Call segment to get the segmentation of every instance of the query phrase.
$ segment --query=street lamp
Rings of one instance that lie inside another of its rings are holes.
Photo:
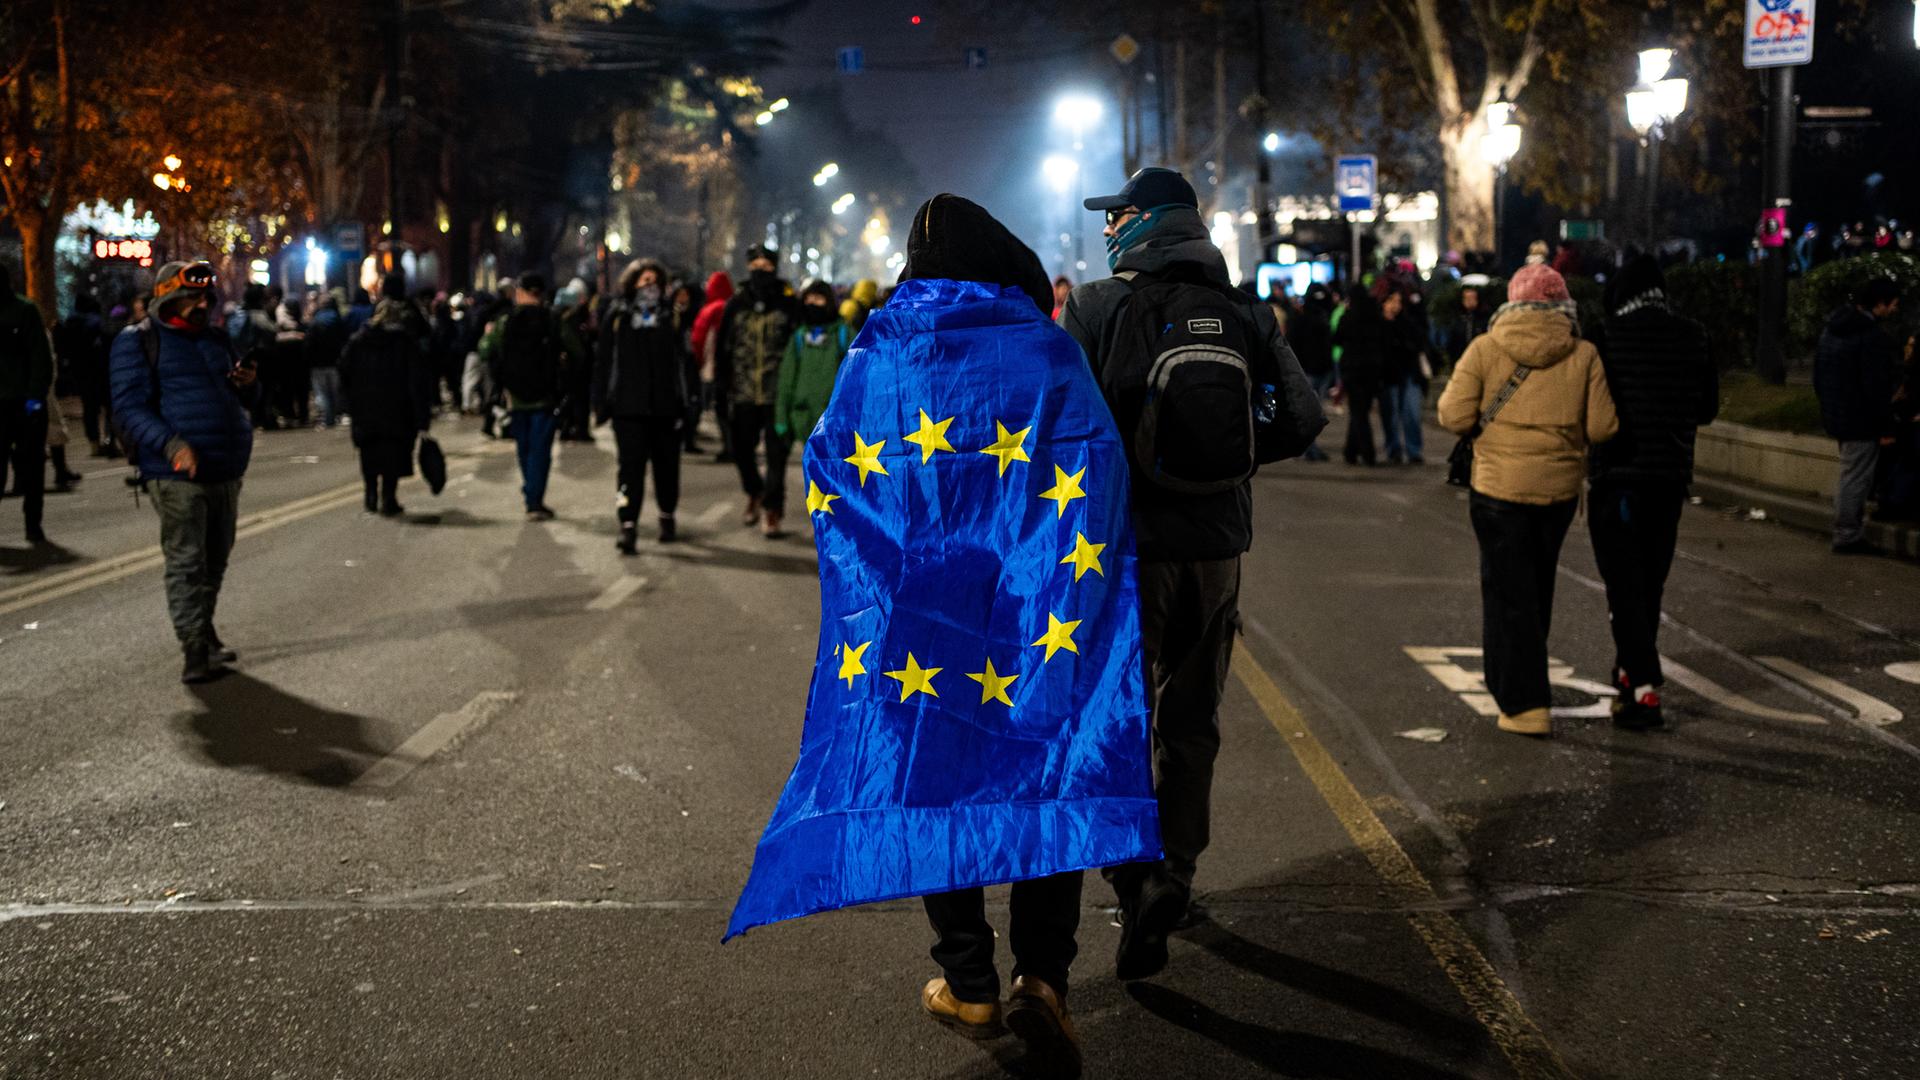
[[[824,186],[829,180],[838,175],[840,169],[836,162],[827,162],[812,178],[813,185],[817,187]]]
[[[1054,121],[1069,128],[1073,136],[1075,195],[1075,209],[1084,201],[1084,169],[1080,168],[1079,158],[1084,148],[1085,131],[1100,121],[1104,108],[1099,100],[1084,94],[1071,94],[1059,99],[1054,108]],[[1085,241],[1085,228],[1073,230],[1081,236],[1081,263],[1086,262]]]
[[[1502,248],[1506,175],[1509,164],[1520,148],[1523,134],[1522,128],[1512,120],[1513,106],[1507,99],[1503,90],[1499,99],[1487,106],[1486,113],[1488,130],[1481,140],[1481,153],[1484,161],[1495,170],[1494,213],[1494,248],[1496,263],[1500,258]]]
[[[1644,184],[1646,242],[1650,249],[1657,241],[1655,222],[1655,203],[1659,173],[1659,151],[1666,126],[1684,112],[1688,102],[1689,84],[1685,78],[1669,77],[1674,51],[1667,48],[1648,48],[1638,54],[1639,82],[1625,93],[1625,102],[1628,121],[1647,151],[1647,166]]]
[[[1072,184],[1079,171],[1079,166],[1076,160],[1065,155],[1054,154],[1046,157],[1042,163],[1042,171],[1049,184],[1056,192],[1064,194]]]
[[[1268,132],[1262,140],[1262,147],[1268,154],[1277,153],[1282,143],[1281,137],[1278,132]]]

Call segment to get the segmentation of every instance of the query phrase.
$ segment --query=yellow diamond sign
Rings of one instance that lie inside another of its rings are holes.
[[[1140,43],[1130,35],[1123,33],[1110,44],[1109,50],[1111,55],[1121,64],[1130,64],[1139,54],[1141,50]]]

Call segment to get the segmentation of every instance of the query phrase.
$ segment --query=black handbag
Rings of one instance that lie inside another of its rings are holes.
[[[1460,437],[1449,455],[1446,481],[1449,485],[1470,488],[1474,453],[1474,442],[1511,398],[1533,369],[1524,365],[1517,365],[1516,370],[1501,390],[1482,412],[1477,423],[1468,433]]]
[[[428,485],[431,493],[437,496],[444,489],[447,478],[447,469],[445,456],[437,441],[429,437],[422,436],[419,442],[418,455],[420,473]]]

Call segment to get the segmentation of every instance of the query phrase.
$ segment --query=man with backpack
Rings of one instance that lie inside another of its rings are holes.
[[[1166,937],[1187,913],[1197,859],[1208,844],[1210,788],[1219,742],[1218,716],[1236,628],[1241,555],[1251,547],[1251,474],[1258,465],[1301,454],[1326,424],[1319,402],[1270,309],[1231,290],[1225,259],[1210,241],[1191,184],[1177,171],[1152,167],[1135,172],[1119,193],[1085,200],[1086,209],[1105,212],[1108,261],[1116,276],[1075,287],[1061,311],[1060,323],[1082,347],[1129,448],[1148,694],[1153,711],[1156,786],[1165,856],[1162,862],[1112,867],[1106,872],[1120,902],[1122,929],[1115,970],[1121,979],[1149,978],[1167,963]]]
[[[497,320],[478,348],[482,360],[491,371],[494,383],[504,389],[511,416],[510,425],[523,482],[523,492],[527,521],[549,521],[556,515],[544,502],[557,428],[556,413],[561,394],[563,374],[573,366],[589,363],[586,349],[568,325],[546,303],[547,284],[543,276],[530,272],[519,277],[512,310]]]
[[[257,369],[238,359],[225,334],[209,324],[216,276],[207,262],[163,264],[157,275],[149,317],[122,330],[113,343],[111,362],[114,419],[159,515],[169,613],[184,653],[182,682],[197,683],[213,679],[237,658],[215,631],[214,613],[237,528],[237,502],[254,440],[248,407],[256,391]]]

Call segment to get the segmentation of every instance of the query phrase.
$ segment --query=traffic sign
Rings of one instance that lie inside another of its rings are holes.
[[[861,73],[864,67],[864,51],[862,47],[856,46],[847,46],[837,49],[837,65],[839,73],[850,75]]]
[[[1815,23],[1815,0],[1747,0],[1744,30],[1744,67],[1761,68],[1808,64],[1812,59]]]
[[[1339,209],[1343,212],[1372,210],[1377,192],[1377,158],[1371,154],[1338,158],[1336,166],[1336,193],[1339,203]]]
[[[985,47],[971,47],[966,50],[966,67],[970,70],[978,70],[983,69],[987,66],[988,52]]]
[[[359,222],[337,224],[334,238],[336,248],[341,251],[358,251],[362,249],[364,240],[364,228]]]
[[[1110,44],[1109,51],[1116,61],[1124,65],[1132,63],[1137,57],[1141,50],[1140,43],[1129,34],[1123,33]]]

